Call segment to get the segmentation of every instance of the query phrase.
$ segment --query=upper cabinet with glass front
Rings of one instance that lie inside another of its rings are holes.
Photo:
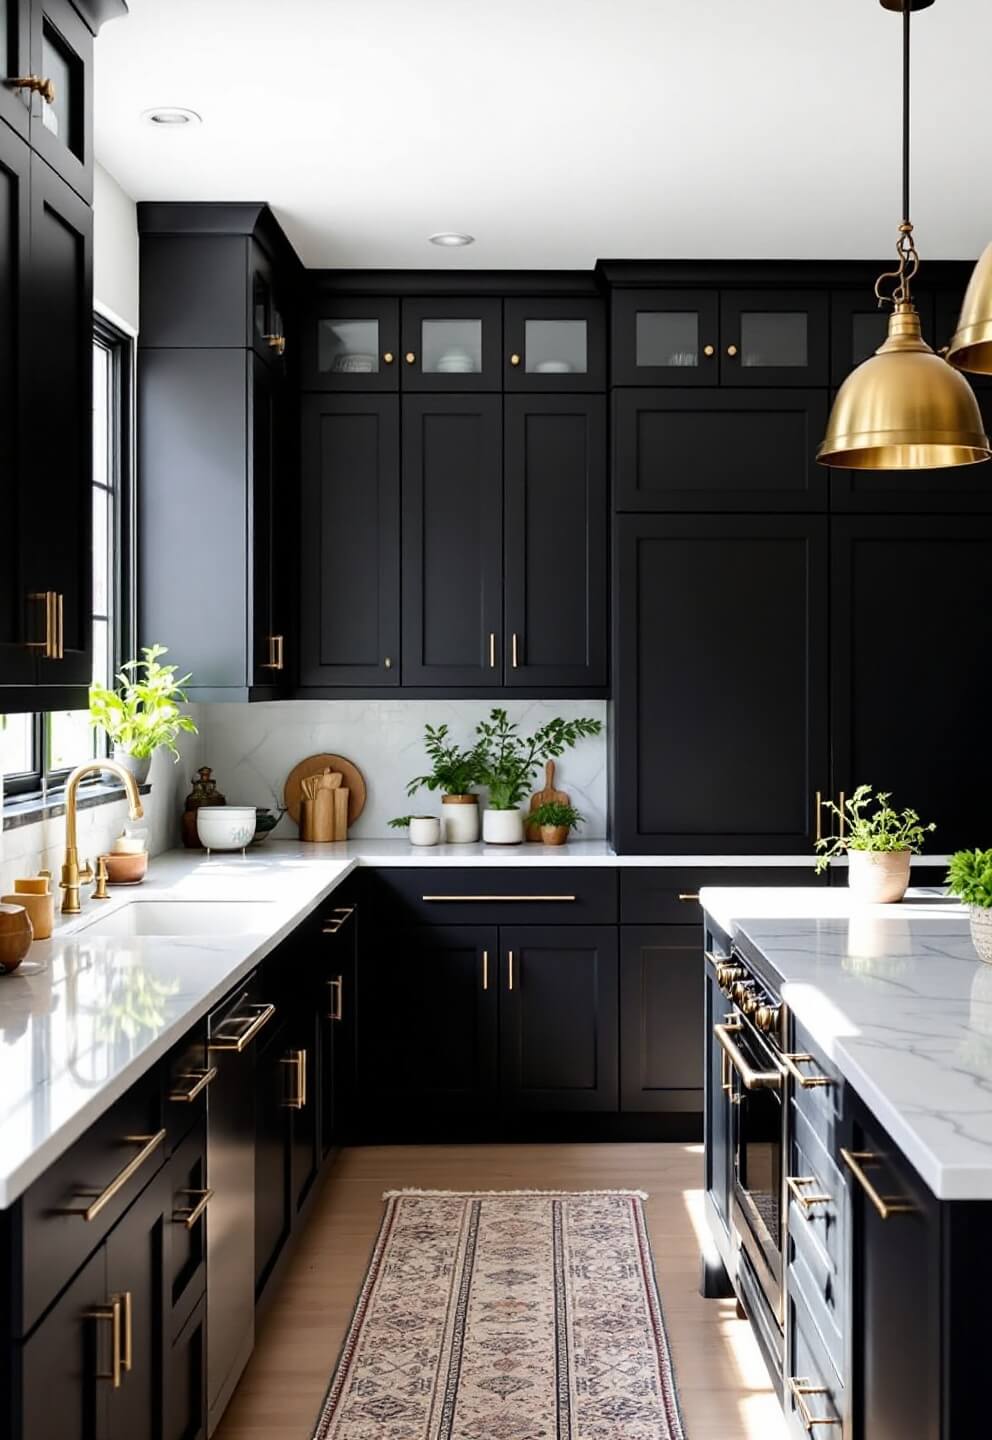
[[[818,292],[771,290],[754,291],[626,290],[616,293],[613,305],[613,383],[623,385],[686,386],[819,386],[828,382],[828,299]]]
[[[602,300],[593,297],[586,299],[509,299],[504,303],[503,380],[506,391],[552,392],[573,391],[602,391],[606,384],[605,312]]]
[[[361,298],[326,296],[315,294],[308,304],[303,340],[303,387],[309,391],[396,391],[399,387],[400,360],[399,301],[393,298]]]
[[[501,388],[500,353],[502,303],[499,299],[455,298],[404,299],[402,308],[402,387],[408,391],[497,391]]]
[[[92,148],[93,108],[92,104],[93,36],[68,0],[32,0],[30,11],[30,54],[28,74],[17,77],[26,82],[18,91],[29,96],[29,136],[32,147],[84,200],[92,201]]]
[[[25,139],[28,135],[32,97],[32,91],[25,85],[17,85],[15,81],[28,79],[30,72],[30,31],[29,0],[0,0],[0,118]]]

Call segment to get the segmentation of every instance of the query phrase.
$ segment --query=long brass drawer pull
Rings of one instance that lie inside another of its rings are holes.
[[[245,1017],[238,1017],[238,1021],[243,1021],[248,1026],[239,1036],[228,1039],[211,1040],[208,1045],[208,1049],[213,1052],[231,1052],[242,1053],[277,1011],[274,1004],[266,1004],[256,1007],[258,1012],[253,1018]]]
[[[121,1296],[114,1296],[108,1306],[85,1312],[85,1318],[101,1321],[109,1321],[111,1325],[112,1348],[111,1357],[111,1369],[109,1373],[96,1371],[96,1379],[110,1379],[115,1390],[121,1388],[122,1376],[122,1304]]]
[[[111,1181],[86,1209],[69,1212],[81,1215],[87,1223],[92,1222],[114,1198],[164,1141],[168,1131],[164,1128],[152,1135],[124,1137],[127,1144],[139,1144],[141,1148],[138,1152]]]
[[[839,1154],[868,1197],[882,1220],[886,1220],[893,1215],[914,1213],[915,1206],[907,1201],[880,1195],[866,1175],[862,1165],[872,1163],[880,1163],[881,1158],[872,1152],[852,1151],[840,1147]]]
[[[202,1190],[190,1189],[180,1192],[197,1200],[190,1209],[186,1210],[175,1211],[172,1216],[174,1223],[182,1223],[188,1231],[193,1229],[196,1224],[204,1214],[214,1194],[213,1189],[207,1188]]]
[[[700,894],[697,892],[681,892],[677,897],[680,902],[687,903],[699,902],[700,898]]]
[[[122,1307],[123,1342],[122,1367],[124,1371],[131,1372],[133,1365],[133,1299],[132,1292],[126,1290],[121,1297]]]
[[[488,990],[489,976],[489,957],[488,950],[484,949],[482,953],[483,970],[482,981],[483,992]]]
[[[788,1383],[795,1401],[796,1409],[805,1430],[809,1434],[816,1426],[842,1426],[842,1421],[835,1417],[817,1417],[813,1415],[806,1402],[806,1396],[830,1394],[826,1387],[813,1385],[808,1378],[788,1377]]]
[[[353,915],[356,907],[337,907],[329,917],[324,920],[323,933],[329,935],[336,934]]]
[[[332,1003],[328,1018],[333,1022],[339,1022],[343,1020],[343,976],[339,975],[327,982],[332,998]]]
[[[728,1056],[732,1065],[737,1072],[745,1089],[781,1089],[783,1081],[783,1076],[780,1070],[757,1071],[751,1066],[732,1038],[733,1034],[740,1031],[741,1025],[725,1023],[716,1023],[713,1028],[716,1039]]]
[[[574,894],[520,895],[508,894],[498,895],[460,895],[439,894],[435,895],[422,895],[422,902],[475,903],[520,903],[525,902],[566,903],[575,902],[577,898]]]
[[[191,1088],[186,1091],[174,1091],[169,1094],[169,1101],[177,1103],[192,1103],[211,1083],[216,1077],[218,1073],[217,1067],[211,1067],[201,1072],[188,1072],[177,1078],[194,1081]]]
[[[282,1063],[286,1065],[293,1065],[296,1070],[296,1093],[285,1102],[287,1108],[301,1110],[305,1108],[307,1101],[306,1061],[306,1049],[300,1049],[283,1058]]]
[[[786,1183],[794,1199],[807,1212],[819,1205],[833,1205],[834,1197],[824,1192],[809,1192],[802,1188],[819,1184],[815,1176],[802,1177],[786,1176]]]
[[[792,1078],[804,1089],[829,1086],[837,1083],[832,1077],[822,1074],[805,1074],[799,1069],[799,1065],[805,1063],[815,1063],[816,1057],[804,1052],[782,1052],[781,1058]]]
[[[508,952],[508,989],[511,993],[514,988],[514,954],[512,950]]]

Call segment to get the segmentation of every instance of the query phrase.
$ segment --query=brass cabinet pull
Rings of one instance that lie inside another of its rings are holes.
[[[511,662],[513,670],[518,668],[518,637],[516,632],[513,632],[511,640]]]
[[[286,346],[286,339],[284,335],[278,334],[267,334],[263,336],[271,349],[272,347],[281,358],[285,354]]]
[[[738,352],[738,347],[734,344],[727,345],[727,355],[732,358],[736,356]]]
[[[79,1214],[88,1223],[93,1221],[144,1164],[165,1139],[167,1131],[163,1128],[151,1136],[124,1136],[125,1143],[141,1145],[141,1149],[118,1173],[85,1210],[71,1210],[66,1213]]]
[[[325,919],[323,927],[323,933],[329,935],[336,934],[355,912],[355,906],[349,907],[336,907],[331,916]]]
[[[700,894],[697,892],[680,892],[677,897],[680,902],[687,903],[700,902]]]
[[[111,1325],[112,1349],[112,1359],[110,1373],[96,1371],[96,1379],[111,1379],[114,1390],[120,1389],[122,1381],[122,1302],[120,1296],[113,1296],[109,1305],[85,1312],[85,1317],[98,1321],[109,1321]]]
[[[509,358],[511,366],[518,367],[521,362],[521,356],[517,353],[512,353]]]
[[[832,1077],[819,1073],[805,1074],[799,1069],[799,1065],[805,1063],[816,1063],[816,1057],[804,1052],[783,1052],[780,1057],[794,1080],[804,1089],[831,1086],[837,1083]]]
[[[61,592],[56,594],[56,624],[57,646],[57,658],[60,660],[64,659],[64,597]]]
[[[329,989],[332,993],[333,1001],[328,1017],[332,1022],[340,1022],[343,1018],[343,976],[339,975],[327,982]]]
[[[742,1028],[739,1023],[715,1023],[713,1029],[716,1039],[726,1053],[731,1064],[738,1074],[745,1089],[780,1089],[784,1080],[780,1070],[765,1071],[756,1071],[749,1063],[732,1038],[733,1034],[739,1032]]]
[[[269,659],[261,668],[271,669],[281,672],[284,668],[284,635],[273,635],[268,637]]]
[[[815,793],[814,821],[815,837],[815,841],[818,845],[822,840],[822,792],[818,789]]]
[[[512,992],[514,988],[514,954],[511,949],[508,953],[508,990]]]
[[[123,1314],[123,1342],[122,1367],[124,1371],[131,1372],[133,1365],[133,1301],[132,1292],[126,1290],[121,1297]]]
[[[839,1152],[845,1164],[857,1180],[867,1195],[882,1220],[887,1220],[891,1215],[913,1213],[916,1206],[905,1200],[881,1196],[864,1172],[863,1165],[871,1163],[880,1163],[881,1157],[872,1152],[862,1151],[850,1151],[840,1146]]]
[[[484,949],[482,953],[483,972],[482,987],[484,991],[488,991],[489,954],[487,949]]]
[[[388,670],[392,668],[392,660],[390,656],[386,656],[384,659],[384,668]]]
[[[257,1012],[253,1017],[237,1017],[233,1023],[244,1023],[247,1027],[239,1036],[226,1039],[211,1040],[208,1044],[208,1050],[214,1052],[229,1052],[242,1053],[277,1011],[274,1004],[265,1004],[255,1007]]]
[[[811,1433],[815,1426],[840,1426],[843,1422],[837,1417],[815,1417],[806,1403],[806,1396],[830,1394],[826,1386],[814,1386],[807,1378],[788,1377],[788,1383],[793,1396],[800,1420],[807,1433]]]
[[[43,101],[50,106],[55,104],[56,92],[54,82],[49,78],[43,78],[35,74],[14,78],[6,82],[14,89],[25,89],[32,93],[38,94]]]
[[[394,361],[394,354],[390,350],[383,353],[383,363],[390,366]]]
[[[712,358],[715,353],[715,347],[711,344],[706,344],[703,349],[704,356],[707,358]]]
[[[455,895],[449,894],[426,894],[421,897],[423,902],[482,903],[494,902],[503,903],[536,902],[575,902],[578,897],[574,895],[560,894],[562,895],[550,894],[545,895],[491,894]]]
[[[171,1091],[168,1097],[171,1102],[182,1103],[192,1103],[211,1083],[217,1077],[218,1071],[216,1067],[211,1067],[201,1072],[188,1072],[177,1078],[194,1081],[192,1087],[186,1091]]]
[[[27,648],[35,648],[43,651],[42,659],[51,660],[60,659],[59,610],[59,598],[56,591],[33,592],[28,597],[30,601],[45,604],[45,636],[44,640],[27,642]]]
[[[496,637],[495,632],[490,632],[489,637],[489,665],[491,669],[496,669]]]
[[[809,1193],[802,1187],[813,1186],[819,1184],[815,1176],[800,1177],[786,1176],[786,1183],[794,1199],[807,1212],[819,1205],[834,1204],[834,1197],[826,1193]]]
[[[304,1048],[293,1052],[281,1060],[284,1065],[293,1065],[296,1070],[296,1093],[285,1102],[287,1108],[298,1110],[305,1108],[307,1101],[306,1078],[306,1052]]]
[[[192,1230],[206,1211],[210,1201],[214,1195],[213,1189],[186,1189],[179,1192],[194,1199],[196,1203],[187,1210],[178,1210],[173,1212],[173,1222],[183,1224],[188,1231]]]
[[[846,798],[845,792],[842,789],[839,793],[839,815],[838,834],[839,838],[843,839],[845,834],[846,820],[846,814],[845,810]]]
[[[409,365],[415,364],[416,360],[416,354],[412,351],[408,351],[405,356],[406,363]]]

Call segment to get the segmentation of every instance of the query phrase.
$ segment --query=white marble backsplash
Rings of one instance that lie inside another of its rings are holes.
[[[314,753],[331,752],[352,760],[364,776],[368,792],[367,807],[351,831],[355,837],[369,839],[396,837],[387,821],[408,812],[440,814],[440,796],[423,790],[411,801],[405,794],[409,779],[430,769],[423,747],[424,725],[448,723],[453,740],[466,746],[472,741],[477,722],[493,708],[486,700],[383,700],[297,701],[252,705],[204,704],[197,707],[200,730],[199,763],[211,766],[229,804],[281,805],[285,778],[299,761]],[[586,715],[604,722],[603,734],[582,741],[558,761],[557,786],[565,790],[587,821],[579,833],[582,839],[602,839],[607,834],[607,702],[590,700],[499,701],[526,732],[559,715],[567,719]],[[297,830],[286,816],[275,833],[289,839]],[[543,772],[536,780],[534,789],[544,787]]]

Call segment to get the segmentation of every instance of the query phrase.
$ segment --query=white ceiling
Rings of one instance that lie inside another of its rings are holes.
[[[868,0],[276,0],[131,0],[131,15],[107,25],[97,42],[96,149],[99,159],[135,199],[269,201],[308,266],[589,268],[598,257],[872,257],[890,252],[899,216],[900,18]],[[914,217],[922,257],[973,258],[992,236],[992,108],[989,104],[992,9],[991,0],[939,0],[914,19]],[[184,105],[202,113],[204,125],[187,133],[142,125],[139,113],[153,105]],[[426,236],[444,229],[468,230],[478,242],[465,250],[441,251]]]

